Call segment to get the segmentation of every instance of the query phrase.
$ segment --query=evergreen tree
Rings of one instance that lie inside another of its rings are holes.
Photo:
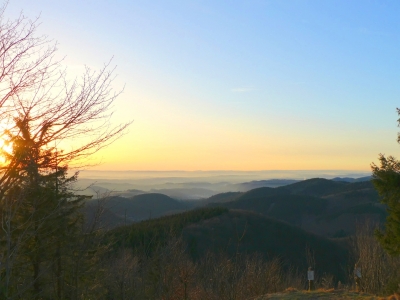
[[[70,184],[76,180],[78,174],[68,177],[67,166],[58,166],[57,159],[58,154],[56,148],[48,148],[41,144],[42,138],[46,136],[48,128],[43,128],[40,135],[33,136],[29,126],[31,119],[16,119],[16,126],[20,129],[18,135],[10,136],[9,142],[13,144],[13,152],[7,155],[9,160],[13,162],[14,170],[12,175],[15,185],[4,195],[12,206],[13,212],[10,227],[11,234],[6,238],[10,239],[9,244],[13,245],[12,249],[5,248],[4,255],[8,257],[14,257],[13,267],[8,272],[15,272],[13,286],[24,287],[17,290],[8,292],[19,294],[27,290],[32,299],[38,299],[49,292],[51,286],[55,287],[55,298],[62,299],[65,285],[64,269],[65,261],[70,255],[71,244],[77,237],[82,226],[83,217],[79,210],[85,197],[74,195],[70,189]],[[53,277],[56,282],[51,282]]]
[[[379,158],[380,166],[372,164],[373,177],[372,181],[381,198],[381,202],[386,205],[389,214],[386,220],[385,229],[384,231],[377,230],[377,237],[385,249],[392,255],[400,255],[400,161],[397,160],[392,156],[385,157],[382,153]]]
[[[400,162],[395,157],[391,156],[386,157],[382,154],[379,155],[380,166],[378,166],[373,163],[371,166],[373,175],[372,181],[381,198],[381,202],[387,206],[387,210],[389,214],[386,220],[385,229],[384,231],[377,230],[376,234],[383,247],[392,255],[400,255]],[[398,133],[397,142],[400,143],[400,133]],[[397,108],[398,115],[400,116],[400,109]],[[397,121],[400,127],[400,117]]]

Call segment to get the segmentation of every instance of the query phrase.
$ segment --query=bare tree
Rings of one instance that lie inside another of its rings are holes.
[[[374,231],[378,228],[378,225],[370,221],[364,223],[357,224],[357,229],[356,234],[352,240],[353,252],[355,264],[359,268],[361,277],[360,280],[360,289],[365,292],[379,294],[380,294],[397,292],[400,275],[400,258],[390,256],[384,249],[374,235]]]
[[[13,99],[24,93],[37,93],[41,90],[37,88],[42,87],[52,83],[52,79],[57,72],[60,63],[54,59],[54,55],[57,49],[56,44],[52,42],[45,36],[37,36],[38,19],[31,21],[21,14],[16,20],[8,20],[5,15],[6,3],[0,9],[0,105],[3,119],[9,112],[13,110]]]
[[[13,293],[17,296],[33,285],[35,291],[34,298],[39,298],[42,288],[39,283],[44,273],[50,271],[48,266],[43,267],[40,250],[47,248],[42,241],[44,234],[55,239],[57,230],[50,226],[52,220],[66,218],[69,205],[76,200],[70,192],[66,191],[62,194],[60,189],[68,189],[68,183],[76,179],[77,173],[66,177],[68,170],[71,166],[83,166],[88,164],[87,158],[123,135],[130,122],[112,126],[111,119],[113,102],[122,91],[113,91],[114,68],[110,68],[110,61],[97,71],[86,68],[81,78],[69,81],[65,69],[61,68],[60,61],[55,60],[57,45],[46,37],[37,35],[38,19],[32,21],[21,15],[15,20],[7,20],[5,16],[5,5],[0,10],[0,120],[1,124],[0,137],[12,146],[11,151],[1,150],[5,161],[0,167],[0,217],[2,233],[0,237],[0,251],[2,259],[0,263],[0,274],[5,273],[4,279],[0,277],[0,286],[6,286],[6,297],[9,299],[12,273],[22,244],[27,243],[33,248],[30,254],[30,262],[33,266],[33,277],[29,283],[18,284],[22,289]],[[57,282],[58,298],[61,294],[60,289],[61,283]],[[56,272],[61,279],[61,265]],[[60,253],[54,261],[61,262]],[[68,225],[63,225],[64,232]]]

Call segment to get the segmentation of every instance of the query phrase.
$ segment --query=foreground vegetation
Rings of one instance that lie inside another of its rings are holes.
[[[243,247],[246,235],[252,235],[250,222],[245,232],[238,230],[240,243],[236,239],[233,244],[234,252],[224,251],[203,243],[205,250],[201,255],[194,251],[193,241],[187,233],[190,228],[206,228],[210,225],[217,230],[216,223],[226,227],[226,220],[236,220],[240,216],[253,216],[253,213],[230,211],[224,208],[204,208],[175,215],[142,222],[108,231],[104,231],[97,227],[89,233],[75,233],[75,238],[61,245],[62,260],[53,260],[46,256],[42,256],[41,264],[47,268],[42,268],[37,280],[40,285],[40,295],[37,294],[32,281],[27,275],[31,272],[29,265],[17,265],[13,279],[26,281],[12,281],[6,298],[3,291],[3,298],[48,299],[220,299],[259,299],[272,299],[283,296],[292,299],[313,295],[313,299],[321,296],[317,293],[292,293],[278,294],[290,288],[300,291],[307,289],[306,268],[300,267],[283,256],[275,256],[273,252],[265,253],[254,251],[248,251],[250,247]],[[292,240],[286,247],[295,247],[298,258],[304,261],[303,266],[313,265],[316,271],[315,286],[325,290],[336,288],[344,289],[348,291],[355,290],[352,266],[357,262],[364,272],[361,286],[362,292],[374,295],[389,295],[397,291],[400,274],[400,260],[387,255],[372,234],[373,226],[363,224],[356,236],[338,242],[347,246],[349,259],[343,266],[345,277],[340,278],[335,274],[325,272],[327,267],[324,256],[319,258],[318,248],[300,248],[297,240]],[[350,298],[358,294],[335,292],[331,297],[341,296]],[[271,220],[277,230],[282,223]],[[268,236],[259,235],[258,240],[268,239]],[[287,233],[291,226],[286,224],[284,228]],[[62,271],[57,278],[58,269]],[[322,295],[329,298],[326,293]]]
[[[252,300],[275,300],[279,299],[288,300],[325,299],[336,300],[334,299],[343,300],[359,299],[362,300],[396,300],[400,299],[400,295],[396,294],[386,297],[382,297],[369,294],[345,290],[341,289],[341,290],[330,289],[328,290],[320,289],[316,291],[300,291],[290,288],[283,292],[264,295],[260,297],[253,298]]]
[[[184,234],[180,236],[177,231],[161,243],[149,254],[148,247],[138,242],[121,245],[107,258],[110,263],[110,276],[106,281],[104,293],[112,295],[110,299],[129,299],[133,294],[135,299],[251,299],[262,295],[284,291],[289,287],[300,291],[307,288],[306,268],[300,268],[294,264],[289,265],[285,257],[246,251],[246,248],[234,247],[237,251],[229,252],[216,249],[209,245],[203,255],[198,256],[193,254],[190,236]],[[400,277],[400,259],[391,257],[385,252],[373,235],[374,224],[360,224],[356,236],[349,238],[344,241],[348,248],[349,261],[343,267],[346,274],[345,279],[339,280],[337,274],[327,273],[323,271],[329,263],[322,259],[316,260],[318,249],[297,249],[297,255],[307,263],[315,266],[316,274],[315,286],[326,290],[338,288],[348,291],[355,290],[353,267],[356,262],[361,267],[363,274],[360,289],[365,293],[384,296],[398,291],[398,284]],[[170,232],[168,220],[175,220],[171,223],[181,224],[180,217],[184,220],[199,220],[189,224],[183,232],[193,227],[211,226],[217,231],[216,224],[223,224],[231,212],[204,209],[197,212],[207,218],[198,218],[195,212],[186,213],[156,220],[148,221],[118,229],[118,234],[124,232],[134,232],[137,237],[149,230],[159,232]],[[239,230],[241,242],[251,231],[250,225],[245,233]],[[293,241],[286,247],[298,247],[297,241]],[[339,292],[350,299],[355,294]],[[124,293],[130,297],[123,298]],[[238,216],[236,211],[232,216]],[[264,237],[259,235],[260,241]]]

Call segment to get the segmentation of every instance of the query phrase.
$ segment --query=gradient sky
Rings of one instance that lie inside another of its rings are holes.
[[[399,157],[400,148],[396,141],[397,127],[396,107],[400,105],[400,2],[380,0],[345,1],[270,0],[215,1],[187,0],[125,0],[11,0],[5,15],[14,18],[22,11],[29,18],[41,17],[40,32],[59,42],[59,56],[64,57],[71,74],[79,74],[85,64],[97,70],[112,57],[118,76],[114,83],[116,90],[125,85],[125,89],[114,105],[114,123],[134,120],[128,134],[93,159],[102,162],[97,169],[120,170],[316,170],[322,169],[369,170],[370,162],[377,161],[379,152]]]

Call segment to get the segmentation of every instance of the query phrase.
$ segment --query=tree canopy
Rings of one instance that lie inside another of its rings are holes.
[[[373,176],[372,181],[381,198],[381,202],[386,205],[389,214],[387,218],[384,231],[380,230],[377,231],[377,236],[383,247],[392,255],[400,255],[400,161],[392,156],[386,156],[380,153],[379,160],[379,165],[373,164],[371,165]],[[399,132],[397,140],[400,144],[400,134]],[[397,109],[398,113],[400,117],[400,109]],[[400,127],[400,119],[397,120]]]

